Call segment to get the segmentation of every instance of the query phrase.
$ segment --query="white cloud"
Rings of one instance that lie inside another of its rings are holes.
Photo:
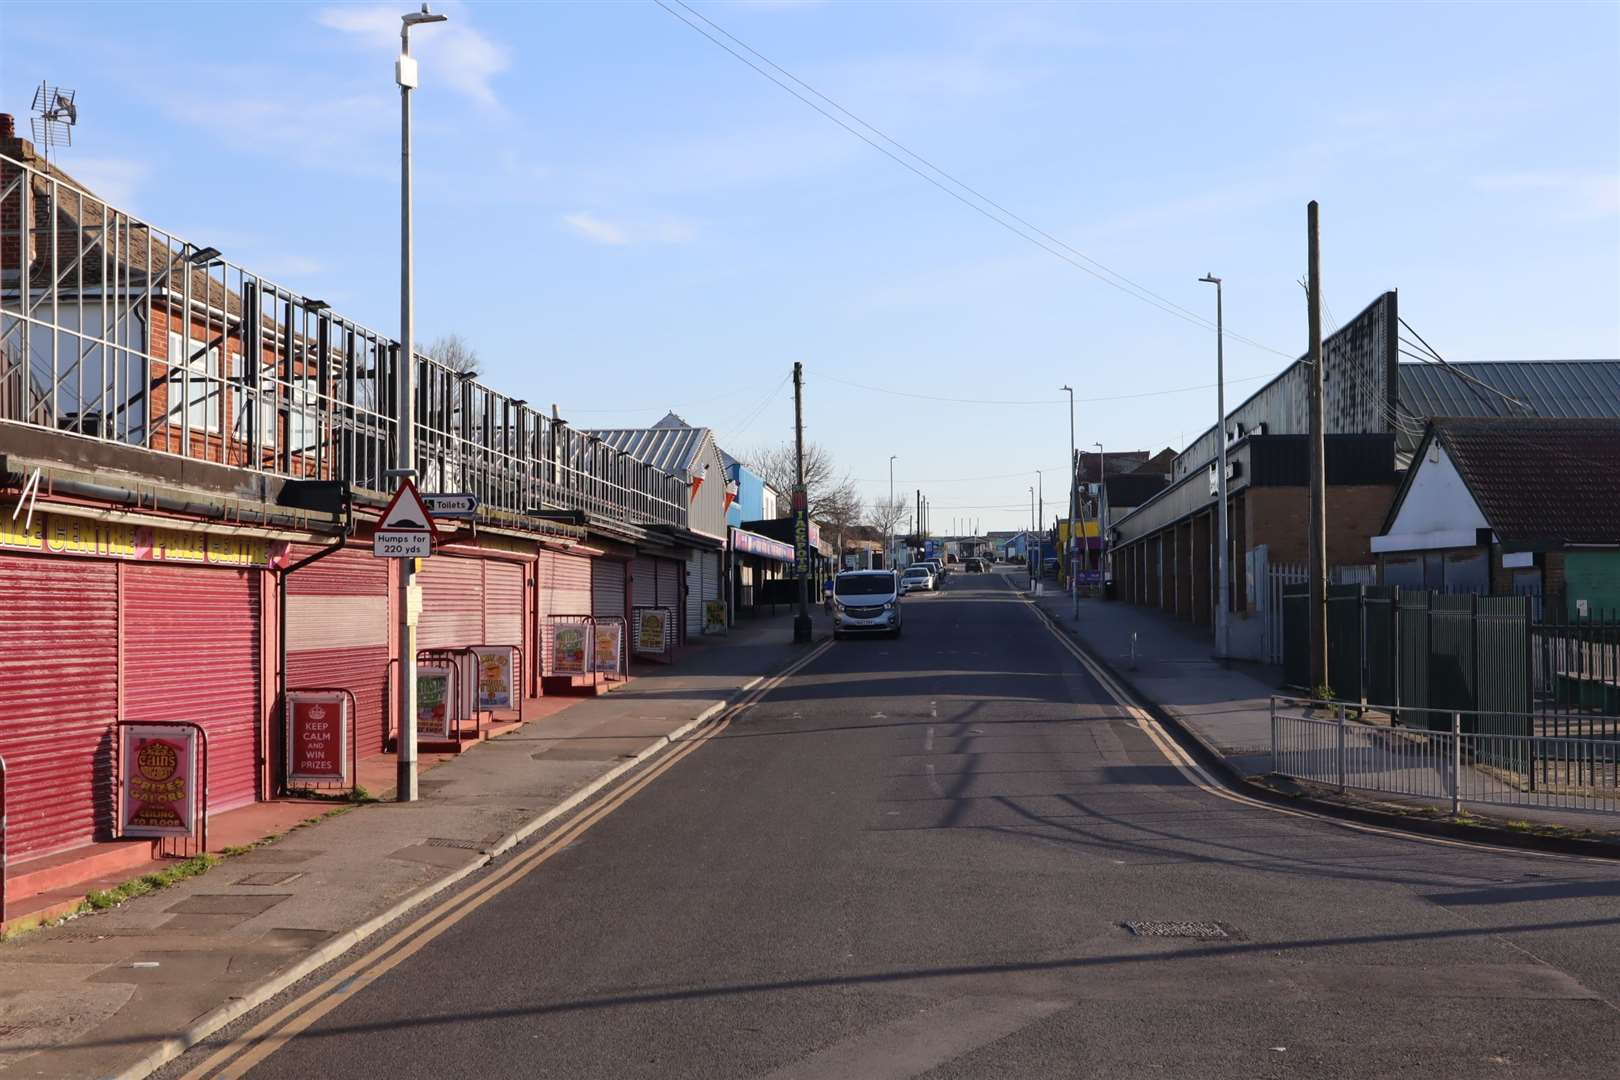
[[[563,222],[577,234],[597,243],[616,246],[628,244],[630,239],[622,227],[599,218],[587,212],[581,211],[564,215]]]
[[[639,223],[608,220],[586,211],[576,211],[562,216],[562,223],[576,234],[595,243],[611,246],[626,246],[634,244],[681,244],[689,242],[696,236],[697,230],[694,223],[682,219],[668,218]]]
[[[129,209],[135,199],[140,184],[150,173],[150,165],[140,160],[108,156],[80,155],[70,150],[60,154],[53,153],[53,163],[66,171],[83,185],[87,191],[99,196],[120,209]]]
[[[421,27],[412,36],[412,54],[422,60],[428,76],[441,79],[453,89],[488,108],[501,107],[492,81],[510,66],[510,52],[471,26],[464,8],[456,6],[448,22]],[[395,7],[380,5],[347,5],[322,9],[316,18],[322,26],[354,37],[363,47],[379,52],[398,52],[401,12]]]
[[[1578,218],[1605,217],[1620,213],[1620,176],[1604,172],[1558,171],[1530,171],[1475,177],[1474,186],[1482,191],[1551,196],[1560,203],[1560,208],[1566,216]]]

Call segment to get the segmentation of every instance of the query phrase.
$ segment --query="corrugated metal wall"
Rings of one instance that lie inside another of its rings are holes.
[[[124,565],[124,719],[131,721],[187,720],[200,723],[208,735],[209,809],[213,814],[254,801],[258,794],[261,701],[259,572],[158,564],[129,563]]]
[[[289,687],[343,687],[356,694],[355,745],[360,756],[382,750],[386,733],[383,729],[389,653],[389,561],[374,557],[368,547],[358,546],[333,553],[287,577],[287,678]],[[296,545],[291,556],[296,561],[319,549],[311,545]]]
[[[524,642],[523,625],[525,567],[519,563],[491,559],[483,561],[484,573],[484,636],[479,643],[521,646]]]
[[[7,842],[11,857],[40,855],[86,843],[110,832],[112,817],[113,726],[117,716],[117,564],[102,561],[0,554],[0,627],[5,627],[5,643],[0,648],[0,754],[7,762]]]
[[[599,558],[592,561],[592,614],[598,617],[626,617],[625,601],[626,585],[626,562],[618,559]]]
[[[546,629],[549,615],[591,615],[591,559],[585,556],[542,550],[538,559],[537,619],[541,645],[543,672],[551,669],[551,645]]]
[[[631,566],[632,580],[632,605],[640,607],[656,606],[657,601],[657,560],[648,556],[637,556]]]
[[[481,643],[484,639],[484,588],[483,559],[437,554],[425,560],[419,577],[423,590],[423,607],[418,628],[418,647],[422,649],[462,647]]]

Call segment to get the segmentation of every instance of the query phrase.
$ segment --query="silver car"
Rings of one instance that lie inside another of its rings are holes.
[[[886,633],[892,637],[900,636],[902,624],[900,577],[892,570],[866,570],[839,573],[834,581],[833,597],[834,637],[841,637],[854,633]]]
[[[933,591],[936,587],[936,579],[931,568],[923,564],[914,564],[906,569],[901,576],[900,585],[902,594],[914,591]]]

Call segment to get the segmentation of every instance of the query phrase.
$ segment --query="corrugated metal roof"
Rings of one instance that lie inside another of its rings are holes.
[[[1526,415],[1526,411],[1461,376],[1466,375],[1525,403],[1531,416],[1566,419],[1620,418],[1620,360],[1547,360],[1496,362],[1453,362],[1447,365],[1403,362],[1399,366],[1399,403],[1402,414],[1418,420],[1398,434],[1397,452],[1409,454],[1421,439],[1421,422],[1433,417],[1506,417]]]
[[[590,432],[612,447],[667,473],[690,479],[694,465],[709,434],[708,428],[662,426],[637,429],[594,429]]]

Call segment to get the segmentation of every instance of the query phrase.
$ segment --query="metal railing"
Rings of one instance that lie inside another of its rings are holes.
[[[1462,712],[1449,713],[1450,731],[1378,722],[1376,713],[1357,713],[1358,704],[1275,697],[1270,701],[1272,772],[1317,784],[1448,801],[1454,814],[1465,803],[1620,813],[1620,740],[1489,734],[1476,729],[1491,726],[1490,718]]]
[[[0,420],[293,478],[345,479],[358,491],[386,494],[398,432],[397,342],[311,299],[127,213],[76,187],[60,172],[0,154]],[[478,493],[483,505],[518,515],[532,509],[574,509],[618,523],[686,525],[689,500],[685,483],[428,357],[416,355],[416,466],[425,487]]]

